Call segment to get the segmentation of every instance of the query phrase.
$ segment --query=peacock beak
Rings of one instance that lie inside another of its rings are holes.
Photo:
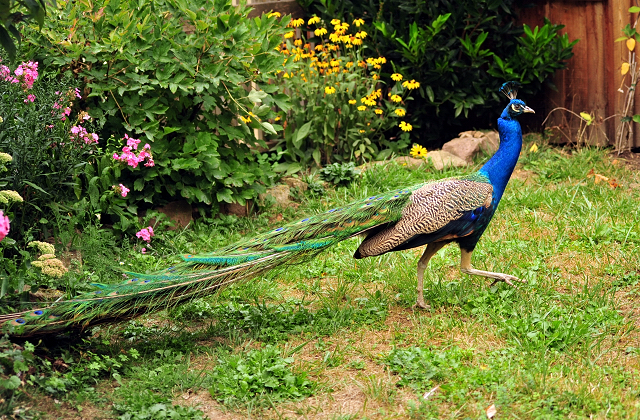
[[[535,113],[535,111],[531,108],[527,106],[525,106],[523,110],[523,113]]]

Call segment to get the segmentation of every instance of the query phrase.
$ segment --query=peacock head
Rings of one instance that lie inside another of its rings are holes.
[[[535,111],[529,107],[521,100],[516,98],[518,89],[520,85],[519,83],[514,81],[510,81],[503,84],[500,90],[510,101],[509,103],[502,113],[501,118],[510,119],[514,119],[520,115],[524,113],[535,113]]]

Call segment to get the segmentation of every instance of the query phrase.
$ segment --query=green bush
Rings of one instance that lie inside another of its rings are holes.
[[[533,29],[516,24],[516,0],[437,0],[426,2],[416,2],[412,0],[358,2],[354,1],[310,0],[298,1],[311,14],[316,13],[327,21],[336,18],[350,21],[364,17],[366,30],[371,36],[365,39],[367,46],[389,60],[383,71],[402,73],[406,78],[417,80],[421,85],[408,107],[410,121],[422,143],[431,142],[442,143],[464,128],[486,127],[493,124],[497,116],[496,111],[504,102],[497,92],[499,86],[506,80],[516,80],[523,84],[522,91],[528,99],[541,92],[543,84],[550,84],[549,78],[558,70],[566,67],[567,60],[573,56],[572,47],[577,41],[569,42],[568,36],[557,34],[562,27],[548,22],[541,28]],[[466,120],[459,119],[462,114]]]
[[[260,144],[252,130],[259,127],[273,134],[282,127],[268,122],[275,116],[272,106],[289,109],[286,95],[274,94],[277,87],[267,83],[283,67],[283,57],[274,49],[281,41],[288,18],[279,21],[275,16],[248,19],[248,8],[231,6],[231,0],[156,0],[151,2],[117,1],[84,1],[60,3],[58,10],[51,10],[52,18],[47,20],[41,33],[33,32],[29,37],[29,52],[40,57],[46,65],[61,66],[81,79],[89,96],[84,105],[101,124],[103,137],[122,138],[126,133],[150,143],[156,165],[136,172],[122,172],[119,182],[132,187],[127,199],[128,204],[143,202],[155,205],[180,196],[192,203],[238,202],[242,204],[262,192],[272,173],[271,166],[257,159],[251,148]]]

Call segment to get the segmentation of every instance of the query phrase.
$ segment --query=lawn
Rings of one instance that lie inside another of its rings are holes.
[[[494,405],[497,418],[635,418],[640,416],[640,345],[636,304],[640,290],[640,159],[622,159],[602,149],[565,150],[541,145],[539,137],[529,136],[496,216],[477,247],[472,260],[475,268],[512,274],[528,281],[515,288],[459,273],[459,249],[448,246],[433,258],[426,274],[425,300],[432,310],[414,310],[416,265],[422,248],[357,261],[351,258],[359,240],[344,241],[309,263],[275,271],[266,277],[228,287],[217,295],[118,325],[96,327],[86,336],[37,343],[35,354],[44,357],[43,376],[34,375],[16,410],[16,417],[111,419],[200,419],[287,418],[326,419],[487,418],[487,408]],[[136,270],[160,269],[181,253],[209,251],[257,231],[372,194],[432,179],[474,171],[482,162],[463,170],[412,170],[394,163],[369,169],[348,188],[330,189],[321,197],[302,196],[298,209],[269,209],[260,216],[235,221],[225,217],[217,226],[196,223],[193,228],[168,234],[152,253],[126,261]],[[531,142],[537,142],[539,151],[530,151]]]

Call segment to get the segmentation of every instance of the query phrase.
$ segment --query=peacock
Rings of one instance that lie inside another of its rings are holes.
[[[353,256],[358,259],[427,245],[417,265],[417,308],[427,308],[423,294],[423,275],[430,259],[445,245],[455,241],[461,249],[461,272],[482,276],[512,285],[521,280],[511,275],[474,269],[471,265],[471,257],[475,247],[494,215],[519,156],[522,144],[522,130],[517,118],[522,114],[535,112],[521,100],[516,98],[518,83],[506,82],[499,90],[510,100],[498,120],[500,143],[498,150],[477,172],[467,175],[427,182],[361,199],[340,207],[296,221],[208,253],[183,256],[183,262],[151,274],[125,273],[128,280],[116,285],[95,284],[96,290],[68,300],[50,303],[41,308],[0,316],[0,324],[14,336],[25,337],[57,333],[69,330],[82,330],[93,325],[124,320],[214,293],[227,284],[257,277],[278,267],[308,261],[324,250],[341,241],[357,236],[365,236]]]

